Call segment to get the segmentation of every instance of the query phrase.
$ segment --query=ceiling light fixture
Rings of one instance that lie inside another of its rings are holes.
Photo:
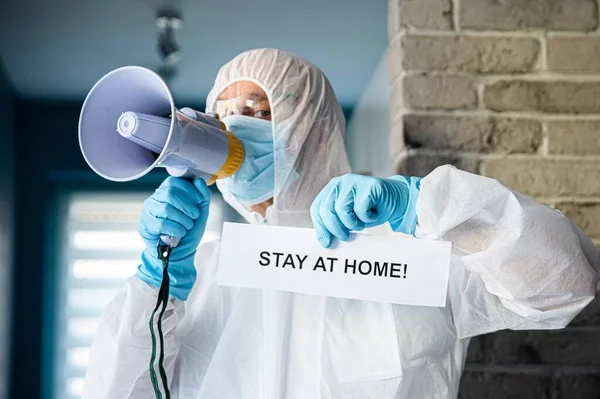
[[[172,67],[180,61],[181,57],[181,50],[176,41],[175,35],[175,31],[179,29],[183,26],[183,20],[180,13],[173,8],[161,8],[157,11],[155,23],[158,29],[158,35],[157,50],[165,66]]]

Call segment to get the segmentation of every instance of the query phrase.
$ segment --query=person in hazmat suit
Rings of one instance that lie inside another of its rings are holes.
[[[207,100],[207,112],[218,112],[229,130],[241,139],[246,152],[244,164],[234,176],[216,182],[226,201],[251,223],[315,228],[320,243],[327,247],[334,238],[346,240],[349,232],[388,222],[392,228],[428,240],[446,240],[453,243],[447,303],[444,308],[408,306],[271,291],[217,286],[216,277],[220,241],[199,244],[206,224],[210,192],[202,180],[191,182],[169,177],[144,204],[139,231],[147,246],[136,276],[129,279],[126,288],[106,307],[93,343],[84,389],[84,398],[155,398],[149,363],[152,351],[148,321],[155,306],[163,268],[155,250],[161,233],[184,238],[172,251],[169,268],[171,293],[162,322],[165,374],[171,398],[191,399],[455,399],[470,337],[499,330],[556,329],[564,327],[594,298],[600,254],[590,240],[561,213],[506,188],[497,181],[443,165],[422,179],[397,176],[385,179],[351,174],[344,146],[344,116],[327,79],[321,71],[302,58],[280,50],[261,49],[244,52],[222,67]]]

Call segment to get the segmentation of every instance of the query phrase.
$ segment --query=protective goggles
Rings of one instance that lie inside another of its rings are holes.
[[[222,100],[217,100],[215,107],[216,113],[222,118],[231,115],[243,115],[262,119],[271,120],[271,111],[269,101],[264,92],[250,91],[251,92],[242,93],[228,99]]]

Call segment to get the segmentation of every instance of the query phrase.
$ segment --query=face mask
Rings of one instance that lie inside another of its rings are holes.
[[[274,149],[272,125],[271,121],[240,115],[230,115],[221,119],[226,126],[228,131],[232,132],[243,144],[245,155],[244,160],[239,170],[233,175],[222,180],[228,190],[240,201],[246,205],[255,205],[273,197],[274,185]]]

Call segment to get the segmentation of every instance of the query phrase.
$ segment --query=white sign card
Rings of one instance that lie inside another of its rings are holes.
[[[224,223],[217,280],[219,285],[284,291],[307,294],[410,305],[444,307],[449,277],[451,242],[419,239],[399,234],[380,236],[352,233],[349,241],[343,242],[335,240],[331,248],[325,249],[318,243],[314,229],[231,223]]]

